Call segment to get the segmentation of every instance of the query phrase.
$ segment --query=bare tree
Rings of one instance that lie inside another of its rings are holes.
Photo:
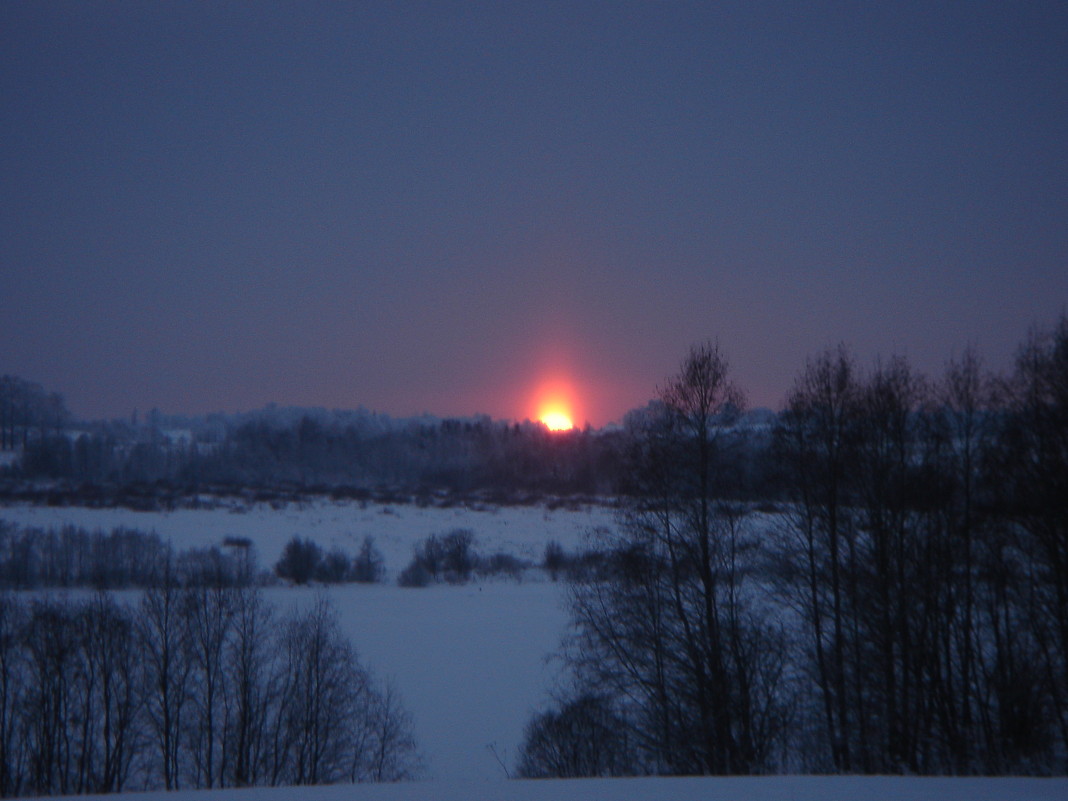
[[[79,636],[78,626],[70,610],[56,603],[36,600],[31,605],[24,634],[28,660],[26,692],[26,704],[28,767],[27,790],[38,795],[77,793],[77,740],[80,731],[71,727],[77,703],[77,667]]]
[[[18,795],[22,792],[26,778],[27,764],[26,740],[22,726],[25,716],[23,707],[27,697],[25,656],[21,645],[21,636],[25,623],[24,610],[13,597],[5,593],[0,595],[0,796],[7,797]]]
[[[185,716],[185,745],[190,756],[191,777],[195,786],[208,789],[224,785],[228,767],[225,734],[229,700],[224,667],[224,655],[234,616],[234,592],[224,587],[198,587],[186,590],[183,609],[189,633],[191,668],[189,677],[191,690],[189,711]]]
[[[336,618],[325,599],[320,599],[311,610],[287,622],[282,642],[285,659],[282,715],[287,729],[289,750],[287,784],[316,784],[334,782],[346,774],[346,766],[350,759],[347,725],[356,713],[357,699],[368,690],[369,679],[358,663],[351,647],[340,635]]]
[[[309,539],[304,539],[294,536],[285,546],[281,557],[275,566],[275,572],[279,577],[290,580],[297,584],[305,584],[315,577],[322,560],[322,552],[320,547]]]
[[[0,377],[0,450],[14,449],[20,439],[24,449],[29,442],[31,434],[35,429],[37,442],[43,442],[50,431],[54,436],[68,420],[69,415],[61,395],[47,392],[39,385],[16,376],[6,375]]]
[[[1008,410],[999,434],[998,473],[1007,503],[1007,512],[1022,534],[1020,546],[1030,567],[1034,593],[1028,619],[1042,655],[1043,668],[1062,743],[1068,743],[1068,317],[1062,316],[1052,331],[1034,331],[1017,356],[1014,374],[1004,386]]]
[[[549,710],[535,716],[526,726],[517,772],[523,778],[558,778],[619,776],[639,772],[641,762],[631,743],[626,721],[613,710],[609,701],[599,696],[586,694],[562,704],[560,710]]]
[[[417,752],[411,717],[404,709],[396,689],[389,682],[380,690],[372,684],[358,699],[358,714],[349,721],[352,734],[351,760],[348,778],[354,782],[394,782],[414,778],[419,774],[422,764]]]
[[[810,633],[810,645],[822,708],[823,726],[835,769],[843,771],[859,770],[864,762],[854,751],[867,751],[867,732],[855,724],[860,714],[847,667],[850,636],[850,600],[858,591],[856,571],[856,535],[851,494],[852,470],[856,463],[856,424],[860,399],[860,388],[853,359],[844,345],[810,360],[795,383],[780,421],[777,437],[779,456],[789,471],[793,496],[786,537],[786,559],[793,567],[801,592],[796,602]]]
[[[991,560],[987,546],[993,539],[994,521],[986,491],[983,465],[993,449],[996,413],[992,379],[986,375],[976,351],[968,348],[958,360],[949,361],[939,384],[934,389],[924,425],[924,489],[919,493],[926,518],[924,536],[929,547],[924,555],[934,575],[923,590],[928,600],[929,623],[935,656],[928,668],[933,704],[933,730],[937,730],[943,768],[961,774],[978,772],[990,763],[991,744],[983,725],[987,663],[994,650],[984,644],[989,627],[983,612],[985,589],[994,573],[982,567]]]
[[[11,596],[0,596],[0,787],[5,795],[118,792],[134,783],[150,789],[169,784],[170,788],[359,781],[393,781],[414,776],[420,767],[409,717],[391,686],[380,691],[341,633],[331,607],[324,599],[309,611],[280,622],[256,589],[197,588],[180,590],[172,584],[143,596],[137,625],[130,610],[103,592],[86,601],[34,600],[27,609]]]
[[[311,609],[284,622],[278,649],[282,655],[278,717],[273,739],[276,744],[272,758],[271,784],[316,784],[343,781],[392,781],[411,777],[419,767],[409,717],[401,708],[392,688],[379,693],[370,674],[360,663],[351,645],[341,634],[333,607],[321,597]]]
[[[158,765],[165,790],[175,790],[181,787],[180,757],[184,727],[184,716],[188,711],[192,665],[192,644],[185,617],[186,597],[176,584],[168,560],[161,587],[147,590],[141,599],[139,631],[145,667],[145,708],[152,740],[160,758],[152,761]]]
[[[268,743],[269,722],[278,702],[278,681],[274,664],[275,655],[272,640],[273,628],[276,623],[273,609],[265,603],[259,592],[251,588],[245,588],[234,593],[233,626],[225,657],[230,711],[226,736],[229,774],[227,783],[239,787],[259,784],[264,778]]]
[[[757,588],[747,578],[752,546],[744,521],[744,513],[723,496],[731,478],[725,471],[724,435],[742,406],[742,395],[729,380],[727,362],[715,344],[693,348],[678,374],[660,392],[660,406],[639,425],[631,464],[633,505],[627,509],[618,535],[606,534],[598,544],[611,554],[605,569],[575,576],[569,586],[573,633],[566,653],[581,688],[610,693],[633,732],[635,745],[654,772],[719,774],[760,772],[769,769],[783,727],[780,680],[783,654],[781,635],[756,604]]]
[[[352,570],[353,581],[364,583],[375,583],[381,581],[385,573],[383,558],[381,553],[374,544],[374,539],[369,536],[365,536],[361,544],[359,552],[353,561]]]
[[[473,532],[467,529],[454,529],[442,537],[441,541],[443,574],[449,583],[467,583],[477,563],[477,557],[474,550],[475,538]]]
[[[112,793],[121,792],[129,778],[133,762],[140,748],[140,710],[143,697],[142,673],[132,617],[127,610],[117,604],[111,596],[99,593],[78,610],[77,620],[81,631],[80,660],[82,668],[81,695],[83,736],[80,743],[78,788],[80,792]]]

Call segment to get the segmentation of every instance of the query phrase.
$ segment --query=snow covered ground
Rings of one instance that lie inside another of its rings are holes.
[[[576,511],[538,507],[512,507],[487,510],[422,508],[412,505],[383,506],[317,501],[278,510],[265,506],[181,510],[162,512],[19,505],[0,507],[0,520],[47,529],[70,524],[93,530],[125,526],[156,532],[179,548],[220,545],[226,536],[249,537],[255,544],[262,568],[275,563],[286,541],[295,534],[312,539],[325,548],[338,546],[354,554],[365,535],[371,535],[384,556],[390,579],[382,585],[343,585],[319,589],[280,587],[268,589],[268,597],[282,611],[310,602],[320,591],[330,596],[362,660],[379,678],[391,681],[413,718],[427,778],[497,780],[513,767],[525,724],[532,712],[546,704],[559,668],[549,660],[564,632],[563,588],[535,571],[521,583],[506,579],[414,589],[397,587],[395,577],[411,558],[413,546],[427,536],[465,527],[475,532],[477,549],[486,555],[498,550],[538,562],[548,541],[555,538],[567,548],[578,547],[587,528],[612,524],[612,512],[600,506]]]
[[[863,777],[807,777],[787,776],[743,778],[658,778],[519,781],[443,781],[378,785],[338,785],[323,787],[180,792],[171,794],[151,793],[124,794],[121,801],[286,801],[298,796],[304,801],[536,801],[771,801],[1062,801],[1068,797],[1068,779]]]
[[[365,536],[372,536],[383,554],[390,577],[395,577],[411,559],[413,545],[432,534],[443,534],[460,527],[474,531],[478,551],[488,554],[498,550],[539,562],[547,542],[555,538],[567,548],[578,546],[586,529],[613,525],[613,511],[603,506],[590,506],[574,511],[563,508],[552,510],[542,506],[472,508],[366,504],[319,499],[300,504],[289,504],[277,510],[266,504],[247,505],[236,502],[215,508],[179,509],[168,512],[143,512],[122,508],[49,507],[20,504],[0,507],[0,520],[46,529],[71,524],[92,530],[125,527],[156,532],[179,549],[220,545],[227,536],[247,537],[254,543],[261,567],[269,568],[278,559],[285,544],[293,535],[309,538],[328,550],[336,545],[354,555]]]
[[[0,518],[23,526],[58,527],[69,523],[90,529],[126,526],[159,533],[179,548],[219,545],[226,536],[248,537],[255,543],[261,566],[270,567],[293,534],[311,538],[327,549],[336,545],[354,553],[364,535],[373,535],[385,558],[391,581],[379,586],[346,585],[323,589],[270,588],[267,593],[281,611],[311,602],[319,591],[329,594],[363,661],[381,678],[391,681],[411,713],[425,764],[425,781],[383,786],[351,786],[123,795],[125,801],[274,801],[299,796],[306,801],[361,801],[487,799],[721,799],[775,801],[898,799],[944,801],[1068,798],[1068,780],[811,777],[637,779],[521,782],[508,780],[529,714],[545,705],[559,676],[559,664],[551,658],[567,625],[562,586],[532,575],[521,583],[506,580],[416,589],[399,588],[393,579],[411,558],[412,546],[429,535],[465,527],[475,532],[479,551],[486,554],[499,550],[538,562],[549,539],[556,539],[569,549],[580,547],[586,530],[613,524],[612,511],[598,506],[576,510],[517,507],[482,511],[315,501],[276,510],[264,505],[151,513],[123,510],[18,506],[0,507]]]
[[[506,779],[505,766],[511,771],[527,719],[533,711],[546,703],[559,666],[546,658],[556,649],[567,620],[561,604],[562,586],[548,583],[494,581],[490,583],[408,589],[387,585],[370,586],[348,585],[326,590],[363,661],[380,678],[390,680],[413,715],[415,730],[426,765],[426,779]],[[312,600],[317,590],[279,589],[268,592],[281,611]]]

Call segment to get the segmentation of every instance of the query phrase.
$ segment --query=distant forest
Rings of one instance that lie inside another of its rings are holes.
[[[118,503],[151,506],[199,493],[253,492],[261,501],[311,492],[364,500],[446,502],[473,494],[495,503],[529,502],[544,496],[624,496],[636,493],[631,462],[648,422],[665,414],[662,398],[627,414],[621,425],[551,433],[542,423],[498,421],[485,416],[460,419],[425,417],[398,419],[363,409],[348,411],[269,406],[254,412],[189,417],[151,413],[107,421],[75,421],[60,395],[16,376],[0,376],[0,497],[40,500],[43,486],[52,502]],[[1035,353],[1048,351],[1052,360],[1063,357],[1066,324],[1063,318],[1053,331],[1034,331],[1021,346],[1014,375],[989,375],[974,350],[947,365],[945,376],[933,379],[917,374],[903,357],[881,359],[865,372],[845,345],[834,350],[860,389],[891,371],[908,386],[903,422],[912,438],[926,438],[930,448],[950,424],[961,370],[968,370],[976,425],[1003,438],[1021,428],[1021,384],[1027,371],[1046,370],[1043,380],[1064,386],[1063,364],[1039,367]],[[796,387],[780,412],[747,409],[740,391],[726,416],[716,422],[719,440],[716,491],[721,498],[774,503],[792,498],[798,482],[797,467],[781,456],[782,437],[795,410]],[[1026,423],[1034,426],[1063,425],[1064,397],[1034,399],[1049,409]],[[796,381],[805,381],[812,362],[829,357],[822,353],[802,369]]]
[[[0,411],[5,447],[22,455],[0,469],[0,489],[5,495],[38,499],[42,479],[48,483],[48,497],[68,502],[152,504],[185,494],[257,489],[265,501],[290,493],[322,493],[341,497],[396,502],[481,493],[483,498],[506,504],[543,496],[610,495],[626,490],[625,459],[630,430],[656,407],[630,412],[624,425],[601,430],[585,429],[551,433],[542,423],[494,421],[485,416],[463,419],[414,418],[397,420],[372,412],[268,407],[257,412],[189,418],[166,416],[154,411],[143,420],[73,421],[60,396],[16,377],[0,378]],[[768,466],[760,462],[769,443],[771,412],[761,409],[743,418],[739,431],[734,493],[767,495]]]

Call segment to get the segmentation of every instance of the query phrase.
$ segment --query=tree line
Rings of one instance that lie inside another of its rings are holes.
[[[56,528],[21,527],[0,519],[0,588],[15,589],[58,588],[92,588],[101,590],[158,587],[170,581],[184,587],[206,585],[245,586],[261,580],[257,573],[255,553],[251,539],[227,536],[222,547],[189,548],[177,551],[155,533],[120,526],[109,530],[88,530],[80,526],[66,525]]]
[[[70,418],[62,396],[57,393],[46,392],[41,385],[10,375],[2,375],[0,379],[0,450],[10,450],[19,445],[26,446],[32,437],[39,441],[62,429]]]
[[[732,495],[739,463],[729,452],[739,444],[728,437],[744,400],[717,345],[695,347],[649,413],[633,422],[628,452],[629,500],[619,527],[594,539],[603,556],[597,570],[569,571],[570,632],[562,651],[572,679],[551,708],[530,719],[518,768],[521,775],[744,774],[790,771],[943,774],[1063,774],[1068,771],[1068,321],[1033,335],[1021,346],[1011,375],[990,375],[972,350],[948,364],[942,378],[928,382],[898,356],[862,369],[845,346],[811,358],[795,381],[766,452],[777,471],[777,512],[768,515]]]
[[[183,589],[171,584],[145,591],[138,602],[126,604],[103,592],[78,600],[0,595],[0,796],[112,793],[124,790],[270,786],[396,780],[411,777],[419,767],[410,721],[392,688],[376,683],[340,630],[335,612],[322,598],[307,610],[282,616],[255,589],[203,586]]]
[[[162,491],[174,488],[191,495],[203,490],[253,487],[328,493],[342,489],[357,497],[369,497],[371,489],[390,487],[413,493],[430,490],[463,493],[485,489],[502,493],[605,494],[611,491],[616,474],[618,433],[583,430],[552,434],[541,424],[494,421],[484,417],[467,420],[418,420],[384,429],[362,427],[342,417],[307,414],[299,418],[241,417],[232,422],[192,428],[176,438],[151,423],[135,426],[125,421],[82,423],[75,427],[36,429],[18,440],[22,458],[5,472],[11,484],[24,479],[49,479],[77,489],[89,502],[99,499],[93,488],[103,485],[155,485]]]

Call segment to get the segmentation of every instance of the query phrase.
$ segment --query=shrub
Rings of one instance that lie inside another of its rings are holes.
[[[192,587],[232,587],[250,583],[251,576],[246,568],[248,562],[241,562],[232,555],[223,552],[217,547],[213,546],[208,548],[193,548],[180,552],[175,559],[175,574],[180,583]]]
[[[559,710],[550,710],[537,715],[527,724],[521,749],[518,773],[522,778],[565,778],[631,775],[638,772],[638,761],[633,745],[629,742],[626,723],[612,708],[611,704],[603,697],[587,694],[565,703]]]
[[[375,583],[381,581],[385,573],[383,557],[374,545],[374,538],[366,536],[361,545],[360,550],[353,562],[352,569],[352,579],[357,582],[364,583]]]
[[[275,566],[275,573],[281,578],[290,580],[297,584],[306,584],[316,575],[322,556],[322,552],[319,546],[310,540],[294,536],[285,546],[282,556]]]
[[[552,540],[547,543],[544,554],[542,566],[549,574],[553,582],[557,581],[560,573],[567,568],[570,560],[562,545],[557,540]]]
[[[516,580],[520,580],[525,569],[530,566],[529,562],[524,561],[511,554],[501,552],[497,552],[487,558],[480,559],[478,571],[483,576],[505,575]]]
[[[398,577],[398,584],[403,587],[426,587],[431,583],[432,577],[421,560],[416,556],[400,574]]]
[[[350,576],[352,571],[352,561],[348,554],[336,548],[330,551],[318,564],[315,573],[317,579],[325,583],[340,583],[347,580]]]
[[[475,538],[472,531],[465,529],[455,529],[441,539],[442,565],[445,579],[450,583],[466,583],[470,578],[472,572],[477,565],[479,559],[474,551]]]
[[[431,579],[437,581],[443,569],[444,561],[444,547],[436,535],[432,535],[423,542],[422,548],[416,547],[413,561],[418,561]]]
[[[474,549],[475,538],[472,532],[466,529],[456,529],[441,537],[432,535],[414,548],[412,560],[397,579],[402,586],[425,586],[430,583],[442,580],[455,584],[464,583],[470,580],[472,572],[479,566],[480,560]]]

